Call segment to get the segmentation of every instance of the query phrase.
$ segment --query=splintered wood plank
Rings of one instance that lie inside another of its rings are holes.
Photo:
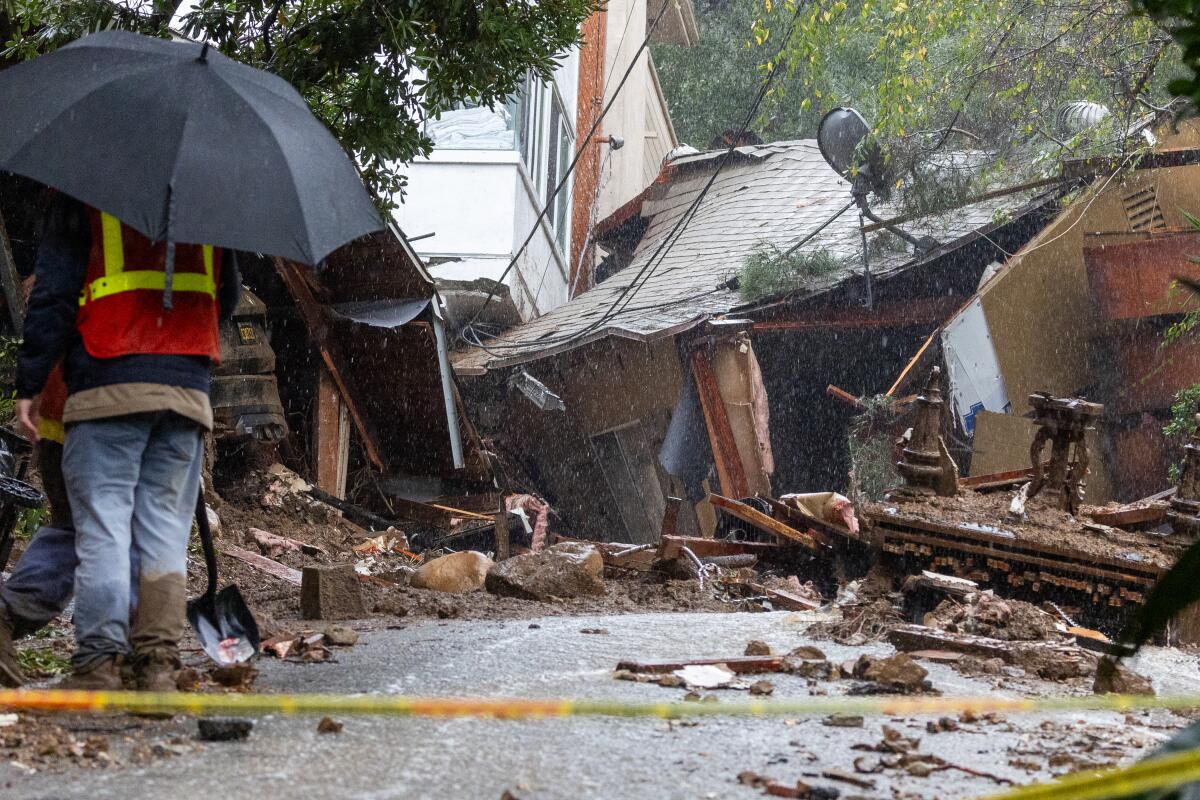
[[[314,296],[311,287],[305,278],[301,266],[275,256],[273,263],[285,286],[295,302],[302,318],[341,396],[360,435],[368,458],[377,469],[384,470],[385,466],[378,447],[355,396],[349,392],[338,362],[330,348],[327,335],[327,328],[322,315],[320,304]]]
[[[743,497],[749,495],[749,486],[725,405],[721,397],[716,377],[709,354],[704,348],[698,348],[692,352],[691,363],[702,411],[706,425],[722,491],[726,496]]]
[[[295,586],[300,587],[302,575],[300,571],[287,566],[279,562],[256,553],[251,552],[231,544],[221,543],[218,547],[218,552],[223,555],[231,557],[248,564],[258,570]]]
[[[822,607],[822,603],[787,591],[771,588],[759,583],[748,583],[748,588],[757,594],[763,595],[770,599],[775,605],[786,610],[799,611],[808,611],[817,610]]]
[[[745,504],[719,495],[709,494],[708,499],[713,506],[721,509],[742,520],[766,531],[774,534],[784,540],[796,543],[814,551],[819,551],[822,547],[810,534],[804,533]]]

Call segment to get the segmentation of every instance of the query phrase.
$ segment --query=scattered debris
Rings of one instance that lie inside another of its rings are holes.
[[[229,741],[244,740],[248,738],[254,726],[254,720],[246,718],[218,717],[202,717],[197,720],[198,730],[198,738],[203,741]]]
[[[929,691],[933,688],[927,679],[928,672],[906,653],[898,653],[890,657],[879,658],[864,654],[855,662],[852,673],[854,677],[872,682],[888,690],[900,693],[911,693]]]
[[[728,687],[736,681],[736,674],[726,664],[693,664],[673,671],[673,675],[683,681],[685,685],[691,688],[700,688],[707,689]]]
[[[864,718],[860,715],[856,715],[835,713],[828,716],[822,720],[822,724],[829,727],[863,728],[864,724]]]
[[[317,726],[317,734],[340,734],[344,728],[344,724],[327,716],[321,719]]]
[[[932,612],[925,615],[924,625],[949,632],[973,634],[1010,641],[1061,640],[1065,632],[1062,625],[1051,615],[1031,603],[1018,600],[1002,600],[989,591],[968,593],[961,601],[950,599],[944,601]]]
[[[258,669],[248,662],[218,666],[213,668],[209,674],[213,682],[221,686],[239,691],[248,691],[256,680],[259,674]]]
[[[770,646],[765,642],[758,640],[751,640],[746,646],[744,653],[745,656],[772,656],[773,652]]]
[[[751,695],[770,695],[774,693],[775,687],[772,682],[765,680],[759,680],[750,685],[749,690]]]

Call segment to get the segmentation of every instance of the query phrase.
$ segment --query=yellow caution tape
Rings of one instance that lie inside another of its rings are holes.
[[[1017,788],[1002,794],[990,796],[983,800],[1105,800],[1109,798],[1120,798],[1146,791],[1171,789],[1200,779],[1200,750],[1186,750],[1140,761],[1124,769],[1098,769],[1071,774],[1051,783],[1034,784]]]
[[[205,714],[323,714],[458,717],[489,717],[507,719],[529,719],[571,716],[606,716],[674,718],[694,716],[803,716],[835,713],[890,716],[1004,712],[1013,713],[1104,711],[1125,712],[1150,709],[1200,709],[1200,695],[1161,697],[1138,695],[1102,695],[1034,698],[974,697],[810,697],[794,700],[644,703],[613,700],[423,697],[385,695],[283,694],[215,694],[81,691],[17,689],[0,691],[0,709],[76,712],[110,711]]]
[[[1101,695],[1039,698],[967,697],[812,697],[796,700],[643,703],[619,701],[547,699],[424,697],[375,695],[291,694],[212,694],[0,689],[0,709],[62,712],[103,712],[216,714],[365,715],[443,717],[485,717],[513,720],[574,716],[601,716],[673,718],[703,716],[798,716],[837,713],[892,716],[973,713],[1043,713],[1093,711],[1179,710],[1200,708],[1200,696]],[[1200,751],[1186,751],[1139,762],[1122,770],[1097,770],[1077,773],[1050,783],[1022,787],[986,800],[1105,800],[1154,789],[1167,789],[1200,779]]]

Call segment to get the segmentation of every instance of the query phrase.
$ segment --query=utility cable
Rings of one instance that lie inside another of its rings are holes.
[[[515,267],[524,251],[538,231],[543,221],[553,206],[558,195],[568,182],[575,168],[606,115],[615,103],[638,61],[639,57],[647,48],[654,32],[668,8],[672,6],[672,2],[665,2],[647,30],[645,38],[632,57],[615,90],[577,149],[575,155],[535,220],[528,234],[506,267],[490,288],[483,303],[459,333],[459,338],[467,341],[462,333],[477,321],[488,305],[494,298],[498,287]]]
[[[748,111],[730,145],[722,155],[714,172],[669,232],[661,241],[646,263],[616,297],[605,313],[581,330],[561,337],[545,337],[529,343],[503,342],[497,341],[490,344],[492,348],[519,349],[536,349],[575,341],[589,334],[621,312],[620,306],[623,302],[627,305],[654,273],[693,218],[697,210],[737,148],[737,143],[747,131],[778,72],[782,55],[795,31],[796,23],[804,6],[798,2],[786,35]]]

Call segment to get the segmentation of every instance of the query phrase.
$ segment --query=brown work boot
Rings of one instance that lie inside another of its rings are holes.
[[[120,673],[119,660],[114,655],[96,660],[81,668],[77,667],[73,669],[72,673],[61,681],[55,688],[67,690],[108,691],[119,691],[124,688]]]
[[[183,634],[186,608],[186,577],[181,574],[167,574],[151,579],[143,578],[139,581],[137,609],[134,618],[130,636],[134,652],[133,663],[137,689],[141,691],[164,692],[177,692],[176,675],[181,666],[177,646]]]
[[[154,692],[177,692],[177,674],[182,665],[177,653],[165,648],[157,648],[151,651],[136,654],[133,661],[136,690]]]
[[[23,685],[24,679],[13,643],[12,628],[5,613],[0,612],[0,686],[8,688],[17,688]]]

